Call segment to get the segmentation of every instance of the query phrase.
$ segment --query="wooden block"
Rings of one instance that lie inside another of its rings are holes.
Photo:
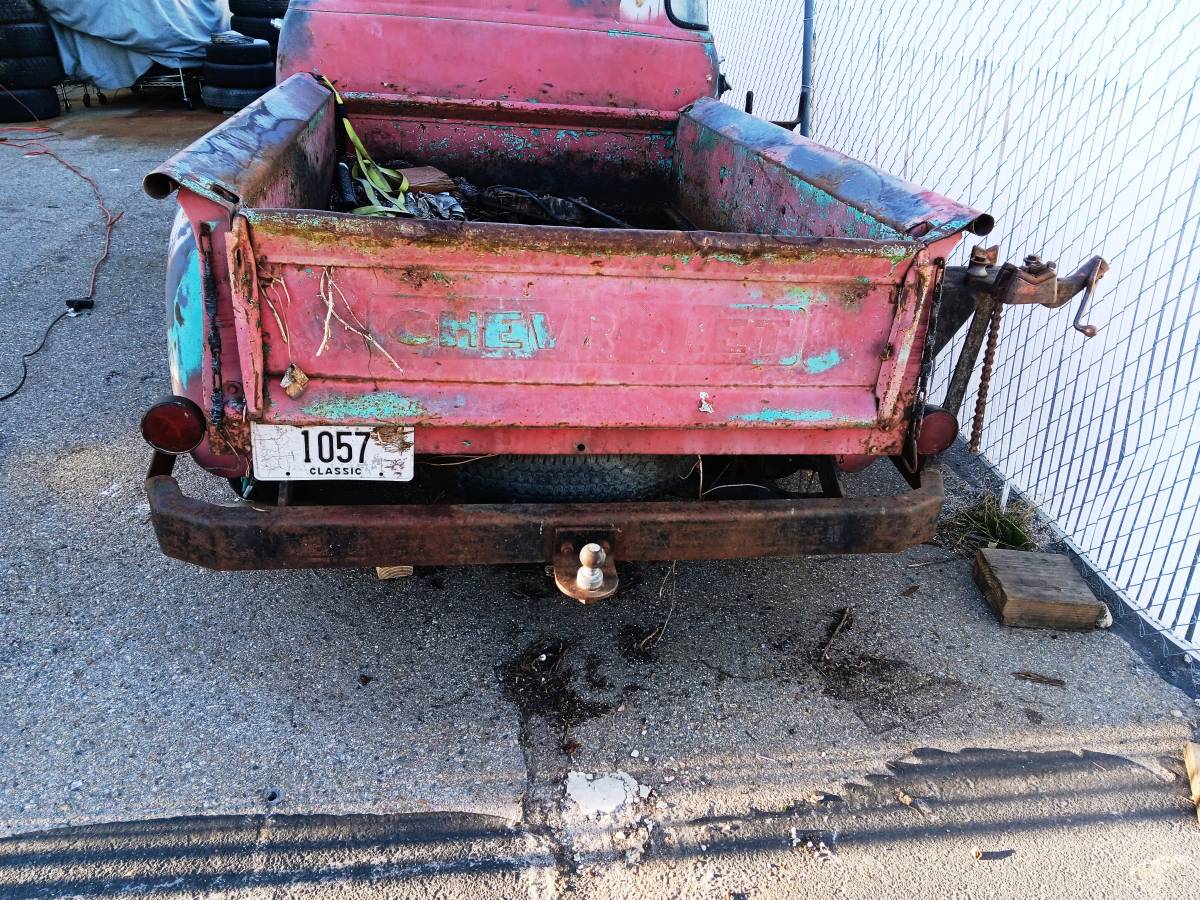
[[[1063,630],[1089,630],[1111,624],[1111,617],[1106,606],[1097,599],[1069,560],[1063,555],[985,548],[977,552],[973,569],[974,579],[1004,624],[1011,626]]]
[[[1185,765],[1189,781],[1191,800],[1196,808],[1198,820],[1200,820],[1200,743],[1190,742],[1186,745],[1184,755]]]
[[[420,192],[437,193],[455,190],[456,186],[450,176],[443,171],[431,166],[403,168],[399,170],[408,180],[410,190]]]
[[[380,566],[376,567],[376,575],[379,580],[387,580],[411,576],[413,573],[413,566],[409,565],[400,565],[396,566]]]

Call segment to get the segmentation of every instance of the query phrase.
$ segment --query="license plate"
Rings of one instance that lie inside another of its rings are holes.
[[[268,425],[251,423],[254,474],[257,479],[276,481],[312,480],[365,480],[410,481],[413,477],[415,453],[412,427],[353,427]]]

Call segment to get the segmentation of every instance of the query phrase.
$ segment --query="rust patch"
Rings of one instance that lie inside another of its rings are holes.
[[[299,366],[293,363],[289,365],[282,378],[280,384],[290,398],[296,399],[303,394],[309,381],[308,377]]]
[[[384,447],[400,453],[404,453],[412,448],[414,443],[411,428],[404,426],[382,426],[374,429],[372,433],[372,440]]]
[[[838,294],[838,301],[844,308],[851,311],[855,311],[861,308],[863,302],[871,288],[871,284],[855,284],[844,287]]]

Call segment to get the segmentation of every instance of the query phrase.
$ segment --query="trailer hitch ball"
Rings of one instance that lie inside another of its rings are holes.
[[[603,566],[606,559],[606,553],[600,545],[595,543],[588,543],[581,550],[579,554],[580,566],[576,575],[576,584],[583,591],[595,591],[601,588],[604,580]]]
[[[613,553],[617,535],[606,529],[580,529],[559,530],[555,543],[556,549],[552,558],[552,569],[556,585],[562,593],[582,603],[587,604],[614,595],[619,584]]]

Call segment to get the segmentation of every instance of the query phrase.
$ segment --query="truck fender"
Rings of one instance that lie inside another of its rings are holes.
[[[165,298],[166,302],[168,358],[173,394],[189,397],[204,408],[201,368],[203,364],[204,308],[200,260],[193,227],[180,207],[176,212],[169,238]]]
[[[169,237],[165,291],[167,347],[172,394],[192,399],[203,411],[210,407],[210,398],[206,396],[202,374],[205,357],[206,319],[201,262],[194,228],[181,206],[176,212]],[[228,477],[237,477],[246,474],[247,461],[234,454],[215,452],[207,436],[191,454],[197,463],[212,473]]]

